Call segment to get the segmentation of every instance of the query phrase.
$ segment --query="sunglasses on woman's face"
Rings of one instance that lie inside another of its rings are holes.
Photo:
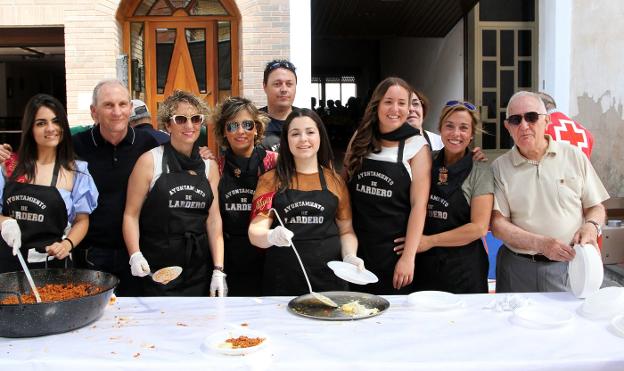
[[[175,124],[182,125],[186,124],[189,120],[192,124],[197,125],[202,124],[204,121],[204,115],[202,114],[197,114],[195,115],[190,116],[180,115],[174,115],[170,118]]]
[[[450,107],[456,106],[458,105],[462,105],[467,109],[471,111],[475,111],[476,110],[476,106],[472,104],[473,103],[459,101],[455,100],[451,100],[446,103],[445,106]]]
[[[226,124],[226,128],[227,132],[233,133],[237,131],[240,125],[245,131],[250,131],[254,129],[255,125],[254,121],[250,120],[244,120],[239,123],[240,122],[230,122]]]
[[[516,126],[521,124],[523,118],[527,123],[532,124],[536,123],[538,120],[540,115],[547,115],[535,112],[527,112],[523,114],[510,115],[512,116],[507,117],[506,121],[511,125]]]

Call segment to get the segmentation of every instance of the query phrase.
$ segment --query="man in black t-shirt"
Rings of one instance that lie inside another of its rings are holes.
[[[260,110],[268,114],[271,120],[268,125],[265,131],[265,137],[262,142],[262,147],[268,150],[277,151],[279,147],[281,131],[287,117],[295,107],[292,106],[296,93],[297,78],[294,65],[290,62],[286,60],[274,60],[266,64],[263,77],[263,88],[267,97],[267,106],[261,108]]]
[[[121,280],[116,290],[116,294],[122,296],[137,296],[139,284],[137,279],[130,274],[129,256],[122,236],[122,223],[125,206],[128,179],[139,156],[158,145],[156,139],[147,132],[129,127],[128,122],[132,107],[127,89],[119,80],[103,80],[94,87],[91,114],[95,124],[92,128],[72,136],[75,152],[80,159],[88,162],[88,169],[94,180],[99,192],[98,207],[90,216],[90,223],[87,236],[73,254],[76,267],[100,270],[114,274]]]

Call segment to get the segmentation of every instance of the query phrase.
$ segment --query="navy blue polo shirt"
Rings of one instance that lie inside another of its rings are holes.
[[[93,246],[101,248],[120,249],[126,249],[122,234],[122,223],[125,204],[128,180],[136,162],[141,155],[158,145],[156,139],[146,131],[135,130],[129,126],[127,134],[122,141],[115,146],[105,140],[101,135],[98,124],[90,129],[76,134],[72,136],[75,151],[79,159],[87,162],[89,171],[99,191],[98,206],[90,216],[90,223],[88,233],[81,245],[86,247]]]

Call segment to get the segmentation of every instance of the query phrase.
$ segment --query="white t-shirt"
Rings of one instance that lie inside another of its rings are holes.
[[[441,139],[441,136],[435,133],[425,130],[431,142],[432,151],[436,151],[440,150],[444,147],[443,143]]]
[[[405,142],[405,146],[403,152],[403,163],[407,170],[410,176],[410,180],[412,178],[411,167],[409,162],[424,146],[428,146],[426,139],[420,135],[419,135],[408,138]],[[382,147],[380,153],[371,153],[366,157],[372,160],[390,162],[396,162],[398,154],[398,145],[394,147]]]
[[[158,179],[162,173],[162,162],[164,151],[164,146],[159,146],[154,148],[149,151],[153,157],[153,176],[150,185],[149,189],[151,190]],[[205,173],[207,178],[209,177],[210,165],[210,160],[204,160],[205,166]]]

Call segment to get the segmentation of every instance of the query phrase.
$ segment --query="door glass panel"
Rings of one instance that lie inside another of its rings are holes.
[[[501,108],[505,108],[509,100],[514,93],[514,70],[506,70],[504,71],[500,71],[500,100]]]
[[[496,75],[497,77],[496,68],[496,61],[484,61],[482,64],[483,87],[491,87],[496,88]]]
[[[497,149],[496,145],[497,125],[494,123],[483,123],[483,129],[487,132],[482,135],[482,145],[483,149]]]
[[[185,34],[187,43],[199,90],[201,94],[205,94],[207,92],[206,73],[206,32],[204,28],[199,29],[186,29]]]
[[[496,92],[484,92],[482,95],[482,105],[487,107],[487,118],[490,119],[496,119],[497,115],[496,94]]]
[[[479,17],[480,21],[513,22],[531,22],[535,20],[535,0],[479,0]]]
[[[489,56],[496,57],[496,30],[482,30],[482,56]]]
[[[143,16],[147,15],[149,11],[152,6],[156,1],[157,0],[143,0],[139,5],[135,11],[134,15],[139,16]]]
[[[169,0],[170,4],[176,9],[180,8],[184,8],[189,4],[191,0]]]
[[[144,67],[144,33],[143,23],[133,22],[130,27],[131,37],[130,36],[131,43],[130,54],[132,87],[131,91],[133,99],[138,99],[145,100],[143,75]]]
[[[531,80],[532,80],[531,75],[532,74],[531,61],[518,61],[518,88],[524,88],[528,90],[532,87]]]
[[[500,53],[501,51],[500,62],[501,66],[514,66],[515,43],[514,42],[514,30],[508,31],[500,31]]]
[[[149,14],[151,16],[165,16],[172,15],[172,10],[169,6],[166,0],[158,0],[158,2],[150,9]]]
[[[506,112],[501,112],[500,115],[499,127],[500,133],[500,148],[511,148],[513,144],[513,140],[510,135],[508,130],[504,127],[504,121],[506,117]]]
[[[163,94],[171,62],[176,36],[176,29],[170,29],[164,28],[156,30],[156,64],[157,86],[157,94]]]
[[[518,56],[532,56],[531,34],[531,30],[519,30],[518,33]]]
[[[218,0],[198,0],[191,8],[189,12],[192,15],[229,15],[225,9]]]
[[[218,97],[219,101],[223,101],[224,98],[231,95],[232,78],[231,59],[231,41],[230,22],[224,21],[222,22],[218,22],[218,85],[219,93]]]

